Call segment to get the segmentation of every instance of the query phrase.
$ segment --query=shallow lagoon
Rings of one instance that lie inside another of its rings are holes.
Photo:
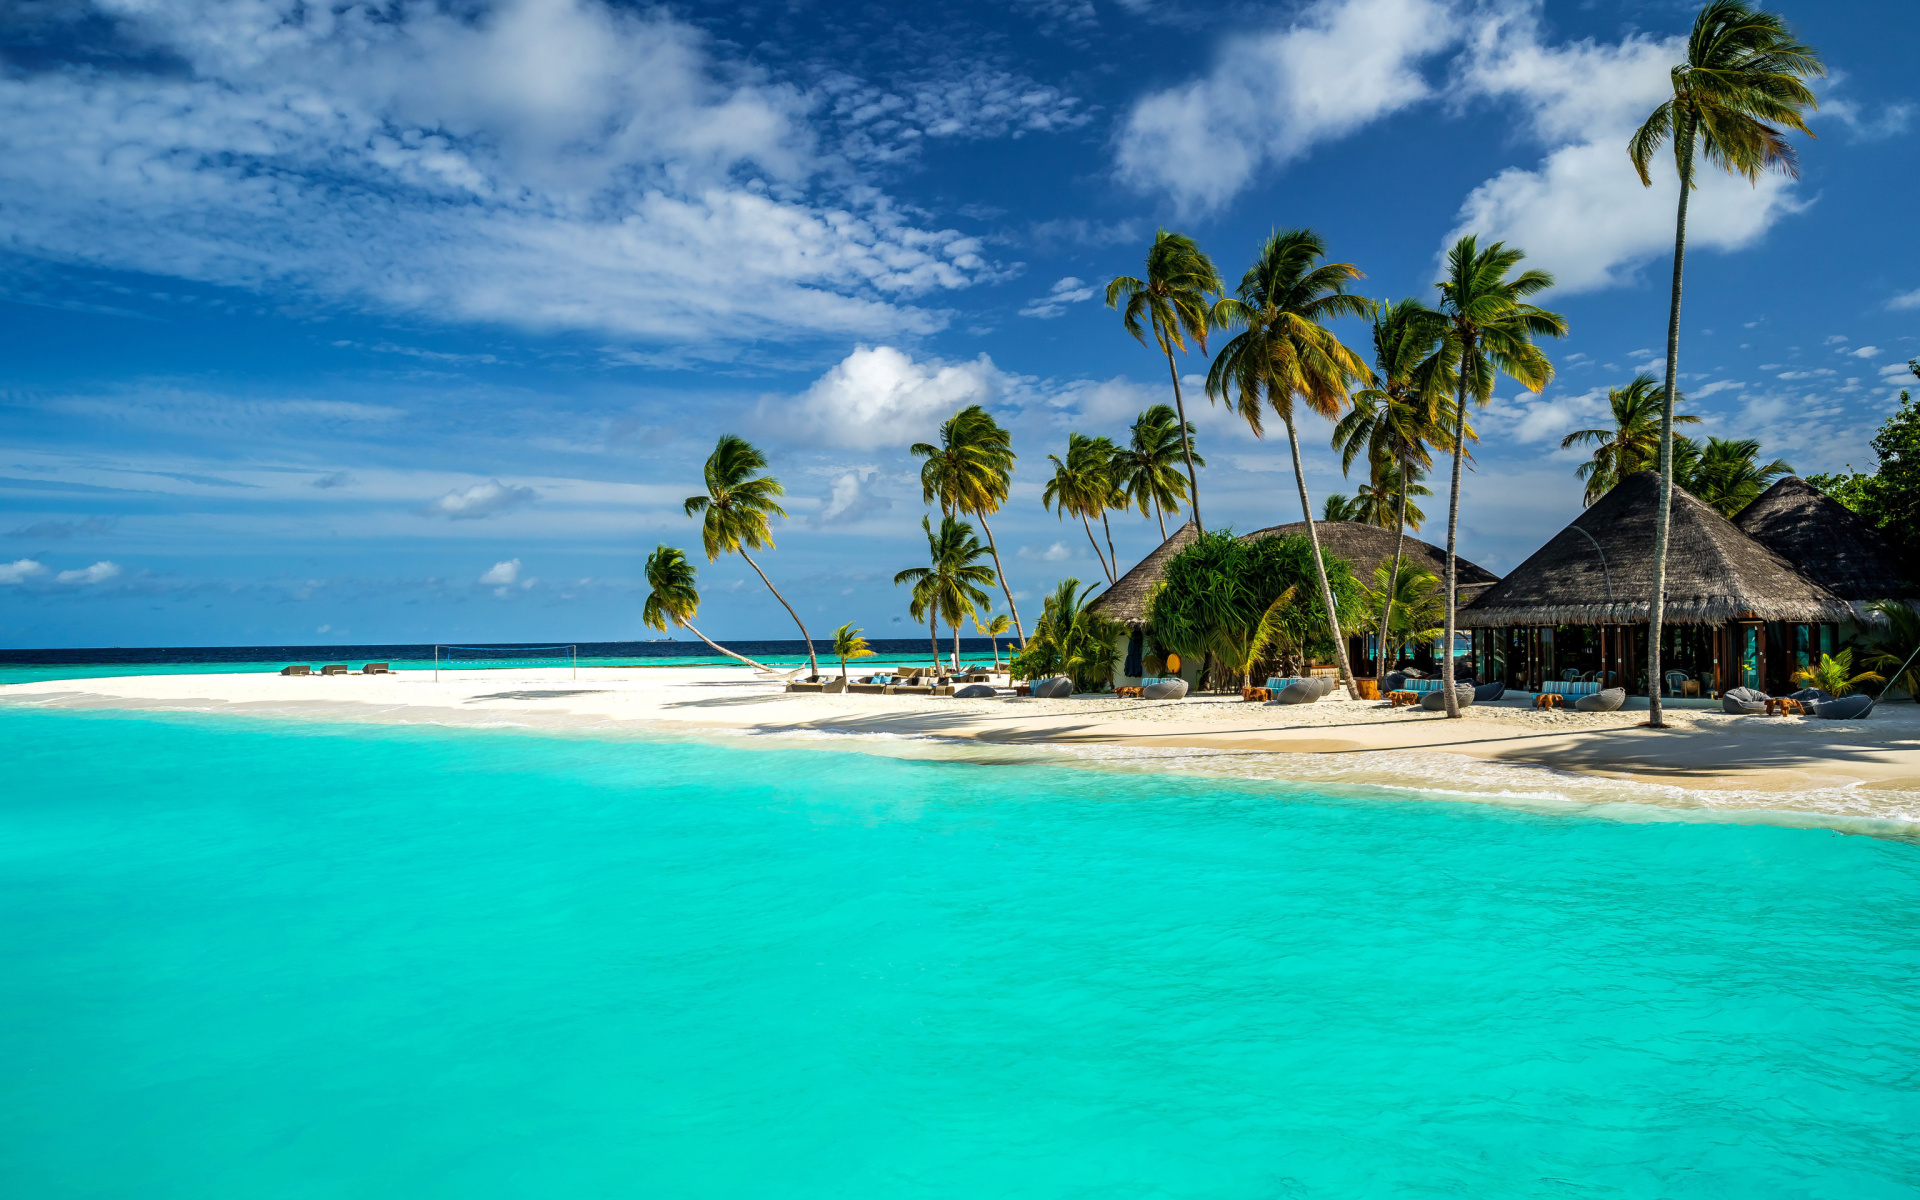
[[[12,1194],[41,1197],[815,1197],[1911,1196],[1920,1191],[1920,1113],[1911,1033],[1920,1020],[1920,847],[1826,830],[1595,817],[1204,777],[662,740],[599,741],[522,733],[0,709],[12,780],[0,802],[0,878],[10,919],[0,929],[0,1152]]]

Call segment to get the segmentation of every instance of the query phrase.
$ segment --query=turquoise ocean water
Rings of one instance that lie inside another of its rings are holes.
[[[141,1200],[529,1200],[630,1197],[1281,1197],[1906,1197],[1920,1194],[1920,847],[1813,829],[1546,815],[1472,804],[1010,762],[910,760],[828,749],[0,708],[9,786],[0,791],[0,1195]]]

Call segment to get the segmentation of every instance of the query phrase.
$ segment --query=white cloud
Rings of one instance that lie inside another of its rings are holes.
[[[1123,121],[1115,149],[1119,175],[1139,188],[1167,192],[1185,212],[1216,209],[1248,185],[1259,170],[1300,158],[1321,142],[1343,137],[1373,121],[1428,97],[1432,91],[1418,69],[1421,61],[1452,43],[1448,5],[1438,0],[1316,0],[1286,29],[1230,39],[1205,77],[1143,97]]]
[[[753,337],[808,332],[864,336],[936,329],[944,318],[911,305],[926,291],[964,286],[988,269],[973,238],[917,226],[877,191],[831,170],[806,122],[811,98],[717,58],[700,30],[660,9],[636,12],[594,0],[500,0],[490,5],[291,6],[273,0],[184,0],[114,6],[113,28],[162,69],[66,67],[0,76],[0,191],[13,248],[53,259],[313,297],[444,319],[600,330],[646,338]]]
[[[1630,282],[1640,265],[1672,249],[1678,189],[1669,154],[1655,163],[1653,187],[1642,187],[1626,155],[1627,140],[1635,127],[1670,91],[1669,67],[1685,55],[1682,40],[1632,37],[1613,45],[1584,41],[1554,48],[1539,43],[1536,14],[1530,9],[1514,9],[1482,26],[1464,63],[1464,83],[1481,96],[1518,100],[1535,137],[1552,148],[1535,169],[1509,168],[1479,186],[1467,197],[1446,242],[1471,231],[1527,250],[1527,265],[1553,271],[1563,291],[1586,291]],[[1755,185],[1708,167],[1697,175],[1698,186],[1689,207],[1688,245],[1731,251],[1752,243],[1782,214],[1797,211],[1790,180],[1770,174]]]
[[[517,558],[496,563],[479,577],[477,582],[482,585],[492,586],[497,585],[510,585],[516,583],[519,579],[522,563],[521,559]]]
[[[1877,346],[1867,345],[1851,351],[1852,356],[1859,358],[1867,358],[1874,357],[1883,351]]]
[[[1920,308],[1920,288],[1916,290],[1896,296],[1889,300],[1887,307],[1894,310],[1907,310]]]
[[[1909,374],[1910,368],[1905,364],[1896,362],[1881,366],[1878,371],[1881,376],[1890,378]]]
[[[483,518],[514,509],[537,499],[538,493],[531,487],[505,485],[496,479],[461,490],[450,491],[429,504],[422,512],[426,515],[444,516],[454,520]]]
[[[869,515],[890,510],[892,506],[891,499],[875,493],[874,486],[878,472],[874,467],[857,467],[834,474],[829,486],[829,492],[814,520],[816,525],[847,524]]]
[[[971,361],[951,363],[938,359],[915,360],[905,351],[884,345],[858,347],[808,388],[796,401],[761,404],[761,418],[800,439],[838,448],[870,450],[885,447],[903,449],[912,442],[930,440],[939,424],[959,409],[977,403],[992,406],[1004,396],[1015,378],[996,367],[985,353]]]
[[[1823,344],[1830,345],[1834,345],[1848,342],[1849,338],[1844,335],[1830,335],[1823,340]]]
[[[1015,554],[1018,559],[1040,561],[1053,563],[1073,560],[1081,556],[1063,541],[1056,541],[1044,548],[1039,548],[1029,545],[1022,545]]]
[[[1063,314],[1065,305],[1085,301],[1094,295],[1095,287],[1075,277],[1067,276],[1056,282],[1045,297],[1035,299],[1027,307],[1020,310],[1020,315],[1045,319],[1055,318]]]
[[[45,573],[47,569],[44,565],[34,560],[22,558],[9,563],[0,563],[0,585],[14,585],[22,583],[26,580]]]
[[[1730,380],[1717,380],[1695,389],[1686,389],[1685,393],[1691,400],[1701,400],[1723,391],[1747,386],[1742,382]]]
[[[88,585],[100,583],[116,577],[121,574],[121,568],[112,562],[103,560],[84,568],[60,572],[56,577],[56,582],[63,584]]]

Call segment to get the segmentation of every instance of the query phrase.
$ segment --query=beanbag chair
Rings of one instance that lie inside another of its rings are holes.
[[[1423,695],[1419,703],[1420,708],[1429,711],[1445,711],[1445,691],[1437,690]],[[1472,705],[1476,697],[1476,689],[1469,685],[1457,685],[1454,690],[1458,699],[1459,707],[1463,709]]]
[[[1822,719],[1860,719],[1866,717],[1871,711],[1875,703],[1872,697],[1862,694],[1855,694],[1830,700],[1817,702],[1812,706],[1812,715]]]
[[[1789,698],[1799,701],[1804,705],[1810,701],[1829,702],[1836,698],[1832,695],[1816,688],[1804,688],[1789,695]]]
[[[1339,681],[1336,677],[1314,676],[1312,680],[1319,690],[1318,698],[1322,698],[1334,692],[1339,686]]]
[[[1146,700],[1176,700],[1184,698],[1188,690],[1188,683],[1182,679],[1169,679],[1145,686],[1143,694]]]
[[[1495,682],[1477,686],[1474,692],[1476,702],[1484,702],[1497,701],[1503,697],[1505,689],[1504,683]]]
[[[1620,709],[1624,702],[1626,694],[1624,687],[1604,689],[1597,693],[1579,698],[1574,705],[1577,710],[1585,712],[1611,712]]]
[[[1035,698],[1063,698],[1070,697],[1074,690],[1072,681],[1064,676],[1032,681],[1030,685],[1030,695]]]
[[[1397,690],[1404,690],[1406,681],[1410,677],[1404,672],[1396,671],[1387,673],[1384,679],[1384,692],[1391,692]]]
[[[1765,712],[1766,694],[1754,689],[1741,687],[1728,690],[1722,694],[1723,711],[1728,714],[1737,715],[1759,715]]]
[[[1293,705],[1313,703],[1319,699],[1322,694],[1315,681],[1307,680],[1297,680],[1274,694],[1274,703]]]
[[[982,698],[993,698],[997,693],[994,687],[984,684],[976,683],[966,685],[956,689],[953,694],[955,698],[965,698],[969,699]]]

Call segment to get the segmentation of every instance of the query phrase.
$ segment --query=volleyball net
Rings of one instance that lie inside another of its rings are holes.
[[[434,650],[435,680],[441,670],[460,670],[514,668],[567,668],[577,680],[578,645],[518,646],[473,646],[435,645]]]

